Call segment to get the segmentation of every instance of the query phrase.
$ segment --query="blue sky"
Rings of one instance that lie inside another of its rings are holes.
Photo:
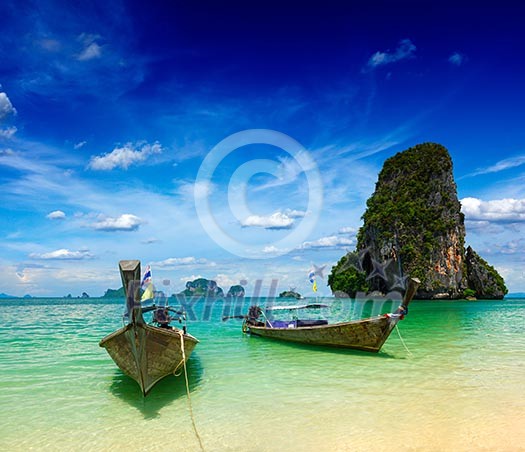
[[[0,30],[0,244],[1,292],[17,295],[101,295],[107,287],[119,287],[117,261],[134,257],[152,265],[154,278],[169,280],[168,291],[181,291],[188,279],[199,276],[216,279],[225,289],[243,279],[252,294],[256,279],[262,279],[264,296],[275,278],[278,291],[294,287],[306,295],[312,295],[307,276],[312,265],[331,267],[355,242],[355,234],[385,158],[420,142],[433,141],[445,145],[452,156],[458,191],[467,221],[467,242],[503,274],[511,291],[525,291],[525,188],[524,67],[525,39],[521,22],[524,11],[520,6],[472,6],[459,2],[324,2],[314,6],[287,6],[284,2],[254,5],[183,2],[149,3],[108,1],[81,3],[46,1],[4,2]],[[236,135],[242,144],[217,161],[215,171],[198,173],[208,155],[216,158],[230,135],[253,129],[274,130]],[[236,244],[235,250],[216,242],[220,232]],[[204,202],[205,213],[197,212],[196,199]],[[320,294],[330,294],[319,280]]]

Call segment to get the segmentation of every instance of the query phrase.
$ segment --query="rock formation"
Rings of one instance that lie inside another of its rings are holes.
[[[477,298],[494,299],[501,299],[506,293],[505,285],[503,279],[492,266],[491,266],[484,260],[469,246],[466,251],[466,262],[469,288],[475,291]]]
[[[290,298],[301,299],[303,298],[301,294],[293,290],[287,290],[289,291],[284,291],[279,294],[279,298]]]
[[[234,285],[229,288],[229,289],[226,296],[229,297],[235,297],[239,298],[245,296],[245,290],[243,286],[241,285]]]
[[[506,290],[503,280],[499,274],[473,251],[465,253],[465,228],[452,171],[452,162],[448,151],[440,144],[424,143],[399,153],[385,161],[377,181],[375,191],[367,202],[367,209],[362,217],[363,225],[358,232],[356,252],[343,257],[333,269],[329,279],[329,284],[333,292],[342,291],[353,297],[356,291],[378,291],[384,293],[403,287],[405,274],[419,278],[421,282],[416,298],[463,298],[465,289],[475,290],[477,298],[503,298]]]
[[[208,280],[204,278],[199,278],[193,281],[188,281],[186,284],[186,289],[180,293],[181,295],[190,296],[219,297],[223,297],[224,295],[223,289],[218,286],[216,282],[212,280]]]

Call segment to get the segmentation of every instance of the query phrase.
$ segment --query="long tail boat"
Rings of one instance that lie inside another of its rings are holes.
[[[140,260],[124,260],[119,262],[119,267],[122,281],[126,294],[126,312],[123,317],[127,321],[126,325],[105,337],[98,344],[105,349],[119,368],[138,383],[145,397],[157,382],[166,376],[177,372],[187,361],[199,341],[194,337],[186,332],[186,327],[180,329],[170,325],[171,320],[180,319],[183,313],[167,306],[160,307],[150,306],[143,308],[141,303],[140,286]],[[153,311],[151,324],[146,323],[142,312]]]
[[[251,306],[243,324],[243,331],[252,335],[268,338],[307,344],[364,350],[374,352],[378,352],[381,348],[398,322],[408,313],[408,306],[414,295],[420,282],[417,278],[408,279],[408,285],[402,303],[395,312],[365,319],[329,324],[327,320],[269,320],[260,306]],[[292,309],[313,307],[318,308],[324,305],[313,304],[299,307],[295,306],[290,308]],[[278,309],[290,309],[289,307],[274,307],[273,310]]]

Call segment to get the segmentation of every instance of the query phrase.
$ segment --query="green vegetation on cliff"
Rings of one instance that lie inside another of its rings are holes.
[[[193,281],[188,281],[186,284],[186,289],[180,293],[184,296],[191,296],[223,297],[224,295],[222,288],[218,287],[217,283],[212,280],[208,280],[204,278],[199,278]]]
[[[284,291],[279,294],[279,298],[290,298],[301,299],[303,298],[302,295],[292,290],[287,290],[289,291]]]
[[[346,297],[355,297],[357,292],[369,293],[370,287],[366,278],[367,276],[365,272],[360,270],[360,266],[357,253],[349,253],[342,257],[332,269],[332,271],[328,277],[328,284],[335,295]]]
[[[343,257],[333,269],[328,281],[333,292],[341,291],[351,295],[369,289],[386,293],[390,290],[403,287],[403,277],[407,275],[419,278],[421,282],[416,298],[461,298],[467,288],[475,290],[478,298],[502,298],[506,290],[501,276],[483,260],[473,259],[474,265],[467,265],[465,254],[465,231],[464,220],[452,172],[452,161],[446,148],[436,143],[423,143],[401,152],[386,160],[378,178],[374,192],[367,202],[367,208],[362,217],[363,225],[358,232],[356,252]],[[473,280],[478,281],[477,288],[473,287]]]

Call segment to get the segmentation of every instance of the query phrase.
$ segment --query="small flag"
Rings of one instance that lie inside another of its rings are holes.
[[[148,265],[145,270],[142,281],[141,286],[141,287],[145,287],[143,286],[151,282],[151,278],[152,279],[150,266]]]
[[[141,302],[152,299],[155,297],[155,293],[154,291],[155,289],[152,283],[149,283],[144,292],[141,298]]]
[[[312,285],[313,283],[312,290],[315,292],[317,292],[317,285],[315,275],[315,270],[311,270],[308,275],[309,280]]]

